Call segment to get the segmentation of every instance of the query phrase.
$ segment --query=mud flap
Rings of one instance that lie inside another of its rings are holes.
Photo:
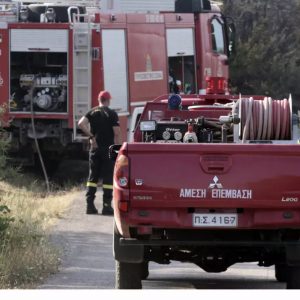
[[[286,255],[287,265],[292,266],[300,266],[300,245],[288,245],[285,247]]]
[[[121,237],[115,225],[114,227],[113,250],[113,254],[116,261],[127,263],[142,263],[144,260],[144,246],[142,245],[120,245],[120,239]]]

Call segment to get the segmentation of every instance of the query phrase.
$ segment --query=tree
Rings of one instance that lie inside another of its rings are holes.
[[[300,0],[292,0],[288,1],[276,0],[224,0],[223,10],[225,15],[230,16],[235,20],[236,28],[236,54],[231,60],[230,74],[231,72],[231,83],[234,91],[244,94],[255,94],[270,95],[271,97],[279,99],[284,97],[288,97],[289,92],[293,94],[294,99],[300,99],[300,32],[299,28],[300,20]]]

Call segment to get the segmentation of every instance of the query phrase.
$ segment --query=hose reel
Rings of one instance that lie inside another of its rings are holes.
[[[274,100],[270,97],[266,97],[262,100],[255,100],[251,97],[249,98],[240,98],[234,109],[238,108],[241,121],[239,131],[239,137],[244,143],[246,140],[255,141],[287,140],[290,140],[292,136],[292,124],[291,97],[289,100],[285,99],[281,100]]]

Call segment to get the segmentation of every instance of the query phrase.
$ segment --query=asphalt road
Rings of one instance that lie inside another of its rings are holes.
[[[37,287],[41,289],[114,289],[114,260],[112,254],[112,237],[113,217],[98,215],[85,215],[85,206],[84,191],[81,196],[74,200],[73,204],[65,218],[60,221],[53,232],[53,242],[63,251],[62,262],[59,273],[50,276],[43,285]],[[160,265],[153,263],[150,264],[150,275],[148,279],[143,282],[143,289],[285,289],[285,284],[279,283],[275,280],[273,267],[267,268],[257,267],[255,263],[239,264],[235,265],[224,273],[217,274],[213,273],[207,273],[195,265],[185,263],[173,262],[169,265]],[[101,211],[100,200],[95,201],[99,211]],[[98,191],[98,199],[102,197]]]

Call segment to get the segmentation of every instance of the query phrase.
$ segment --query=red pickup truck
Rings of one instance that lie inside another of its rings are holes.
[[[300,288],[300,137],[299,116],[293,113],[291,99],[277,100],[261,97],[236,97],[225,95],[190,95],[186,96],[173,95],[161,97],[146,105],[134,134],[134,142],[111,146],[110,156],[116,160],[114,175],[114,241],[113,250],[116,263],[116,288],[142,288],[142,282],[149,274],[148,265],[150,261],[162,264],[168,264],[172,261],[192,262],[207,272],[223,272],[233,264],[243,262],[255,262],[264,267],[275,265],[275,276],[278,281],[287,283],[287,289]]]

